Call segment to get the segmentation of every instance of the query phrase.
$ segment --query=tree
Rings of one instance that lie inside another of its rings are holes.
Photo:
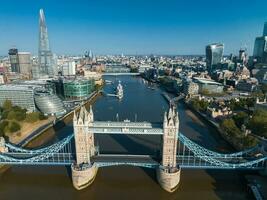
[[[238,112],[237,114],[233,116],[233,119],[236,125],[240,128],[241,128],[241,127],[245,122],[248,118],[248,114],[242,111],[243,112]]]
[[[254,147],[257,143],[257,139],[254,138],[256,137],[248,136],[246,137],[244,137],[243,140],[243,144],[244,148],[249,148]]]
[[[261,89],[263,93],[263,94],[267,95],[267,84],[263,84],[261,87]]]
[[[26,117],[26,112],[22,110],[23,111],[16,112],[16,118],[14,118],[18,121],[23,121]]]
[[[15,120],[16,118],[16,112],[12,110],[9,112],[8,111],[7,118],[9,120]]]
[[[44,114],[40,112],[39,115],[39,120],[44,120],[48,118],[48,117],[44,115]]]
[[[6,99],[3,104],[3,108],[6,112],[7,111],[12,109],[12,104],[11,100]]]
[[[5,120],[4,120],[0,122],[0,136],[3,136],[5,133],[6,127],[8,126],[9,122]]]
[[[251,129],[252,133],[257,134],[257,135],[267,137],[267,111],[263,110],[256,110],[253,114],[251,119],[249,120],[248,127]]]
[[[223,131],[224,131],[229,135],[233,137],[237,137],[241,136],[241,132],[237,126],[236,125],[233,119],[225,119],[225,121],[224,119],[220,125]]]
[[[248,110],[252,107],[254,106],[255,102],[255,98],[247,98],[246,100],[246,104],[248,108]]]
[[[28,113],[26,116],[26,117],[25,121],[31,123],[35,122],[39,120],[39,112],[31,112],[33,113]]]
[[[9,121],[8,128],[9,132],[13,133],[19,130],[20,130],[21,127],[20,124],[16,123],[18,122],[12,121],[10,123]]]

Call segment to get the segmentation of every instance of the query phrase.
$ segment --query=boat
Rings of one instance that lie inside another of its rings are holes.
[[[108,80],[105,80],[105,83],[108,84],[112,84],[112,81]]]
[[[122,87],[120,80],[119,83],[116,89],[116,94],[119,99],[122,99],[123,97],[123,85]]]

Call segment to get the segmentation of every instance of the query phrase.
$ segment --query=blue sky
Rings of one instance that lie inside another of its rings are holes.
[[[63,54],[80,54],[89,49],[98,54],[173,54],[177,55],[190,54],[205,54],[205,45],[214,42],[221,42],[225,44],[225,54],[236,53],[240,47],[246,45],[250,53],[252,53],[255,37],[261,35],[264,21],[267,21],[267,0],[261,0],[158,0],[47,0],[13,0],[11,1],[2,1],[0,7],[0,55],[6,55],[9,48],[16,46],[21,51],[29,51],[37,55],[38,47],[38,17],[39,9],[43,8],[45,13],[51,48],[54,53]]]

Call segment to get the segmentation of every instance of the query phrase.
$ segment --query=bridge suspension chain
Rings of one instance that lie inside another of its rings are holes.
[[[44,151],[35,156],[28,158],[17,158],[9,155],[8,153],[4,154],[0,154],[0,159],[2,162],[21,163],[27,164],[36,163],[43,161],[44,161],[49,158],[55,158],[52,156],[56,156],[57,161],[60,160],[60,156],[63,156],[62,159],[65,159],[66,154],[70,159],[71,153],[72,152],[65,152],[59,153],[60,151],[64,149],[65,146],[69,146],[67,145],[70,144],[70,141],[73,136],[71,135],[61,141],[57,143],[50,148],[47,148],[46,151]],[[22,155],[28,156],[32,154],[22,152],[19,154],[16,155],[24,156]],[[12,154],[15,155],[17,154]]]
[[[220,153],[209,150],[197,144],[189,139],[184,135],[181,133],[179,133],[179,140],[186,145],[194,146],[194,148],[199,150],[207,155],[211,156],[227,158],[238,157],[252,152],[258,150],[259,146],[258,145],[252,148],[242,151],[234,153]]]
[[[223,161],[221,160],[225,158],[226,157],[216,157],[209,155],[207,155],[205,151],[200,151],[199,147],[190,143],[191,141],[190,142],[186,141],[184,144],[189,150],[193,152],[196,157],[209,163],[213,166],[215,167],[229,169],[252,168],[260,163],[262,163],[267,160],[267,158],[266,156],[255,160],[250,161],[244,160],[239,160],[239,159],[235,157],[231,157],[236,160],[230,160],[233,162],[240,161],[244,161],[241,163],[234,163]]]
[[[33,154],[37,154],[42,153],[54,148],[56,146],[62,143],[67,143],[71,141],[71,139],[75,136],[72,134],[70,135],[58,142],[54,144],[53,144],[50,146],[39,149],[31,149],[33,150],[26,149],[19,147],[13,145],[9,143],[7,143],[4,145],[10,149],[8,150],[12,150],[13,152],[17,152]]]

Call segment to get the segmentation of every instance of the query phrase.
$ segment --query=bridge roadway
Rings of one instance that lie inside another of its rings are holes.
[[[106,72],[101,75],[115,76],[122,76],[120,75],[126,76],[133,75],[131,76],[136,76],[140,75],[140,73],[136,73],[126,72]]]
[[[94,132],[96,134],[136,134],[157,135],[161,135],[163,134],[163,130],[162,125],[161,123],[138,122],[130,122],[126,121],[122,122],[117,122],[111,121],[105,122],[97,121],[93,123],[93,127],[89,127],[89,130]]]

